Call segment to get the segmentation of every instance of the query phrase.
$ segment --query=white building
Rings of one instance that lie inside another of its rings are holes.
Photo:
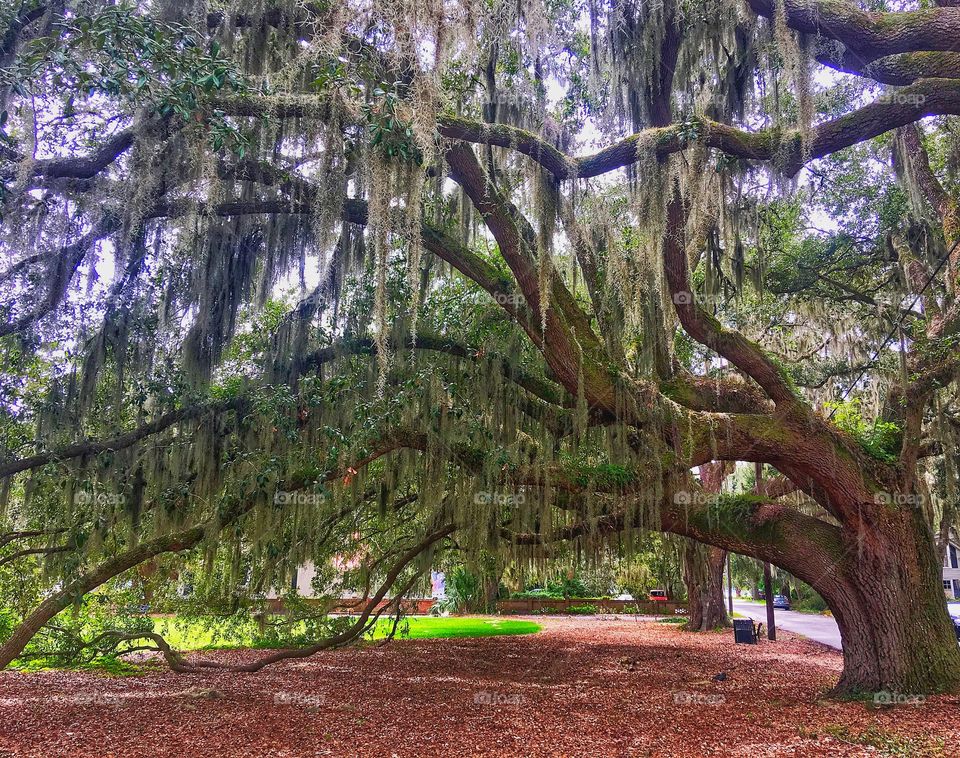
[[[309,560],[297,568],[295,575],[291,580],[290,589],[295,589],[300,597],[307,599],[312,599],[322,596],[323,592],[318,593],[314,586],[314,580],[318,574],[314,563]],[[445,577],[443,572],[431,571],[431,583],[432,589],[431,598],[436,599],[445,597]],[[335,588],[331,586],[326,588],[326,594],[336,593],[342,599],[349,599],[361,597],[360,593],[355,590],[344,588]],[[273,588],[267,595],[267,599],[278,599],[282,593]],[[356,568],[353,564],[348,568]],[[427,599],[425,598],[411,598],[415,599]]]
[[[952,599],[960,599],[960,540],[955,531],[951,530],[944,559],[942,577],[945,596]]]

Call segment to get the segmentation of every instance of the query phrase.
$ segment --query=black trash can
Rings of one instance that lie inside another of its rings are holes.
[[[733,623],[735,643],[757,644],[757,639],[752,619],[734,619]]]

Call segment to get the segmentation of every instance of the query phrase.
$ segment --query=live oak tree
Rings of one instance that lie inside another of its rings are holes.
[[[62,583],[0,647],[0,666],[10,663],[34,633],[82,593],[157,555],[227,542],[267,588],[303,559],[362,547],[362,523],[399,540],[371,569],[377,600],[412,587],[436,545],[544,563],[566,542],[582,553],[632,549],[639,535],[660,530],[773,563],[813,586],[831,606],[844,638],[844,670],[836,691],[944,692],[960,688],[960,656],[944,606],[935,536],[955,520],[959,298],[956,123],[960,105],[960,7],[900,5],[879,13],[842,0],[472,2],[157,1],[146,8],[90,2],[22,2],[4,10],[0,37],[3,207],[3,476],[8,535]],[[764,463],[772,475],[746,493],[725,495],[710,477],[736,461]],[[716,552],[705,580],[716,584]],[[192,668],[168,650],[173,667]]]

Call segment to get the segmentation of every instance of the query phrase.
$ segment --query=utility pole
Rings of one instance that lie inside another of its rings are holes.
[[[771,564],[768,562],[764,562],[764,580],[766,603],[767,627],[767,636],[769,640],[776,641],[775,611],[773,605]]]
[[[731,554],[728,550],[727,555],[727,565],[728,587],[728,613],[732,619],[734,611],[733,606],[733,588],[732,571]]]
[[[732,571],[731,552],[726,550],[726,557],[728,585],[728,611],[729,617],[732,623],[734,613],[733,602],[733,584]],[[721,484],[721,491],[727,490],[729,493],[730,489],[726,485],[726,478]]]
[[[776,636],[775,613],[773,605],[772,576],[771,564],[765,561],[763,565],[765,602],[766,606],[767,626],[767,635],[769,641],[776,641]],[[762,463],[756,461],[755,466],[755,473],[756,485],[758,494],[761,494],[762,470]]]

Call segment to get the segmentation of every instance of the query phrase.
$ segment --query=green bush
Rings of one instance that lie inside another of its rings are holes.
[[[598,606],[591,604],[584,604],[580,605],[571,606],[567,609],[567,613],[578,615],[592,615],[598,613]]]
[[[833,422],[841,429],[852,435],[868,455],[884,462],[892,463],[896,461],[902,444],[902,429],[896,424],[877,419],[871,422],[863,418],[860,399],[854,399],[844,402],[826,403],[825,408],[833,412]]]
[[[552,591],[545,589],[534,589],[513,593],[510,597],[513,599],[563,600],[564,598],[563,594],[558,592]]]
[[[801,612],[822,613],[829,610],[827,603],[820,595],[811,589],[803,593],[800,599],[792,604],[793,609]]]
[[[481,600],[480,581],[474,574],[463,567],[458,567],[450,574],[447,592],[448,597],[453,603],[456,612],[474,611]]]
[[[564,577],[556,581],[549,582],[547,585],[547,590],[552,593],[556,593],[565,599],[574,598],[591,597],[593,593],[591,593],[583,582],[578,577],[574,576],[573,578]]]
[[[609,586],[604,585],[600,582],[592,582],[588,584],[579,576],[575,575],[571,577],[564,572],[550,577],[539,577],[536,584],[528,585],[521,591],[514,593],[509,597],[513,599],[571,599],[586,598],[593,599],[605,595],[609,592]]]
[[[11,635],[13,630],[17,623],[17,619],[11,610],[0,607],[0,640],[6,639]]]

